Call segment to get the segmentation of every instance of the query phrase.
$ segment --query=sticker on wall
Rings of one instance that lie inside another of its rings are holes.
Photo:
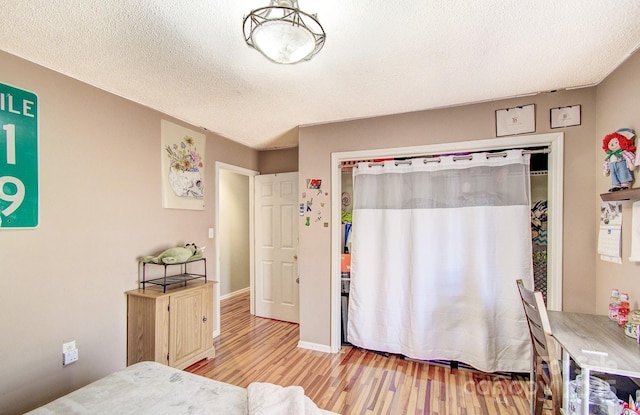
[[[319,196],[323,194],[323,192],[321,188],[322,183],[322,179],[308,179],[307,182],[307,189],[311,189],[316,191],[316,195]]]
[[[324,192],[322,188],[322,179],[315,178],[315,179],[306,179],[306,189],[310,190],[310,192],[304,191],[301,194],[302,203],[300,203],[300,216],[305,216],[305,226],[309,227],[313,224],[323,222],[323,212],[328,196],[328,192]],[[306,196],[310,196],[309,200]],[[328,227],[326,224],[324,227]]]
[[[306,186],[310,189],[321,189],[321,185],[322,181],[321,179],[308,179],[308,186]]]
[[[38,97],[33,93],[0,83],[0,229],[36,228],[39,223],[39,169],[38,146],[39,142],[38,133]]]

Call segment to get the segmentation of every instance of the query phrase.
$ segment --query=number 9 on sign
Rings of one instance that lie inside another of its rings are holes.
[[[10,176],[0,177],[0,200],[11,203],[6,208],[1,211],[2,215],[8,216],[17,210],[23,202],[25,195],[25,187],[23,183],[20,179]]]

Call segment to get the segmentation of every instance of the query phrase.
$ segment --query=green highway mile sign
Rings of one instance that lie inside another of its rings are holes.
[[[38,131],[38,105],[37,96],[33,93],[0,83],[0,229],[33,228],[38,226],[39,212]]]

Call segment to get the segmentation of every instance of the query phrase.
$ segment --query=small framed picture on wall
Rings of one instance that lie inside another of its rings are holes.
[[[495,114],[496,120],[496,137],[535,132],[535,104],[531,104],[529,105],[521,106],[499,110],[496,110]]]
[[[552,108],[550,110],[550,128],[560,128],[581,125],[581,105],[573,105],[571,106]]]

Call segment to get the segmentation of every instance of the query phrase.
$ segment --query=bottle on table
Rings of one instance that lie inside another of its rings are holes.
[[[627,293],[620,293],[620,301],[617,316],[617,321],[620,326],[624,326],[628,320],[628,315],[630,311],[629,301],[629,297]]]
[[[611,295],[609,305],[609,318],[614,321],[617,321],[618,317],[618,311],[620,304],[620,294],[618,289],[613,289],[611,293]]]

